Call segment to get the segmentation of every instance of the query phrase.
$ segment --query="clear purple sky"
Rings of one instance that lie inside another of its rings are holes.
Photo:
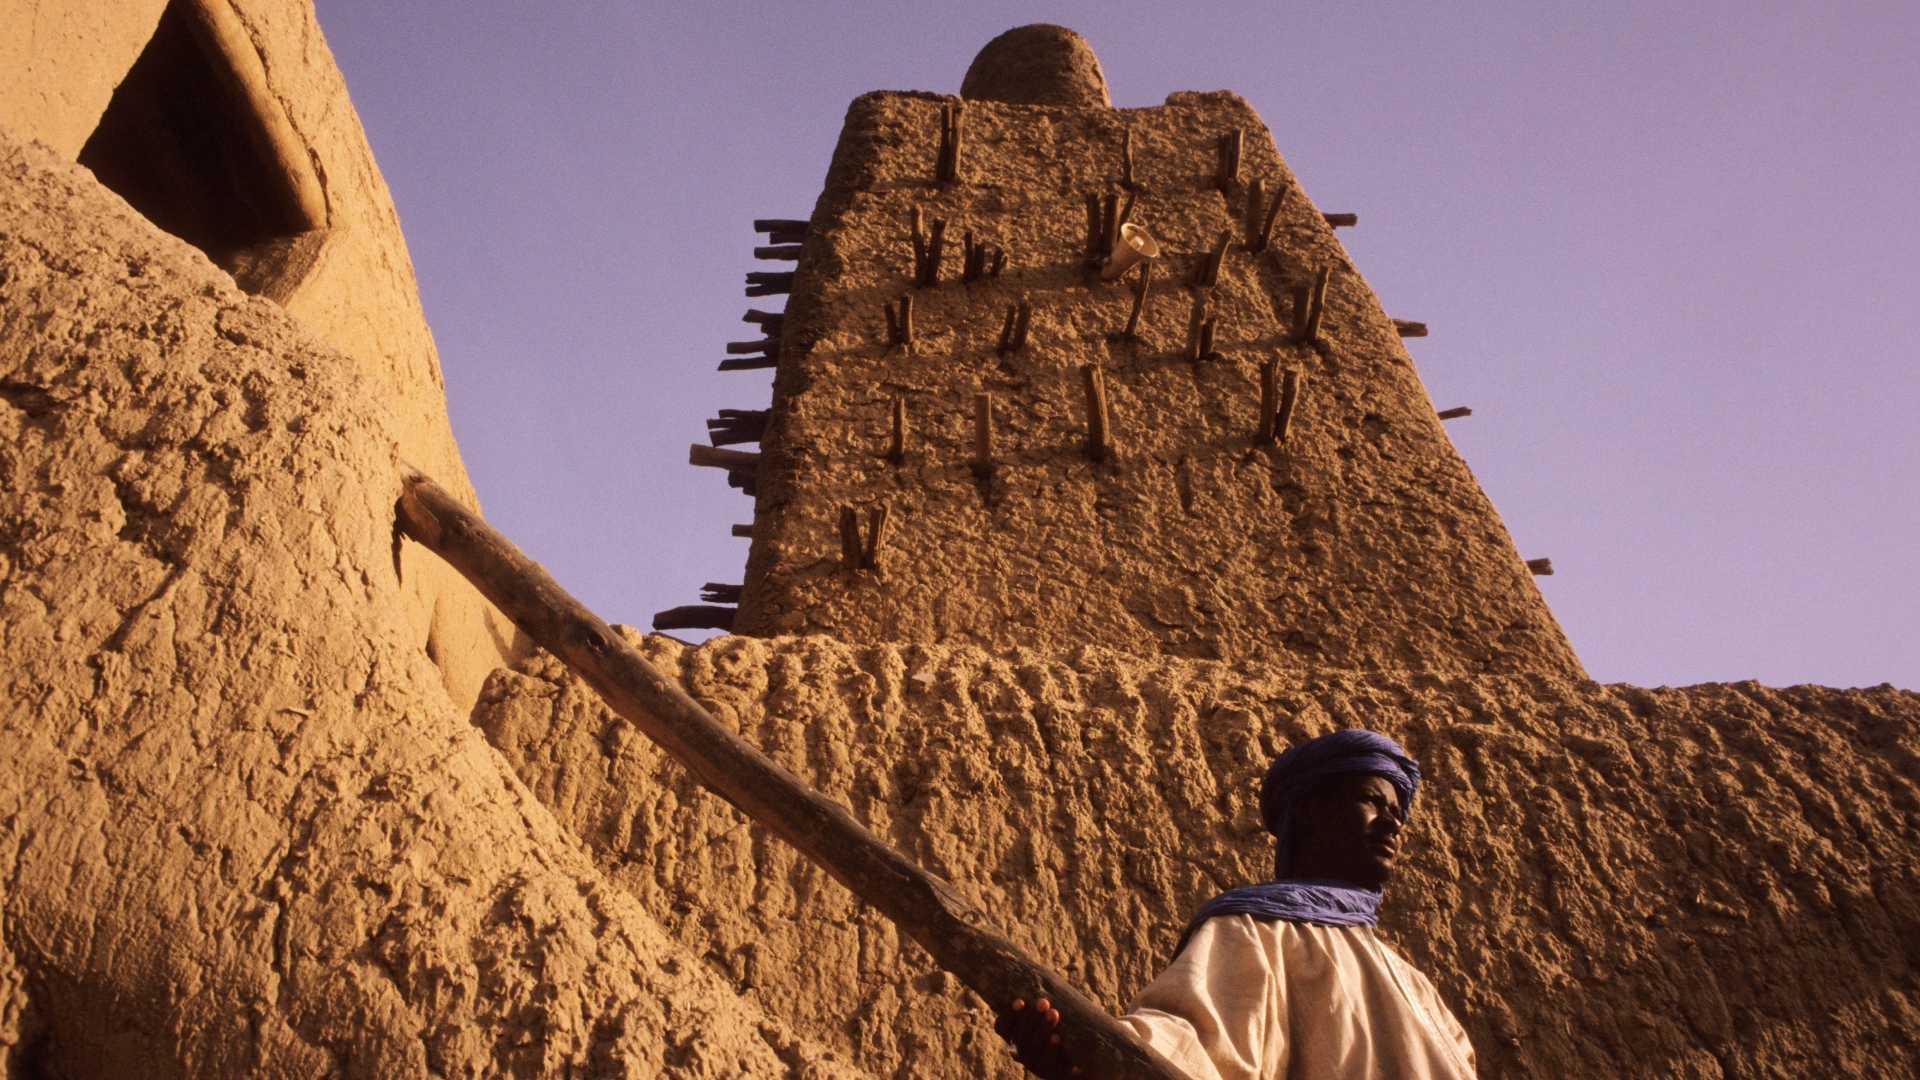
[[[1234,89],[1258,108],[1308,193],[1322,209],[1361,215],[1341,239],[1392,315],[1429,322],[1432,336],[1408,342],[1437,407],[1472,406],[1449,430],[1527,557],[1551,556],[1558,573],[1539,584],[1595,678],[1654,685],[1720,680],[1920,687],[1920,3],[969,3],[607,4],[318,0],[319,15],[398,204],[445,369],[455,429],[489,517],[608,619],[646,627],[654,610],[695,601],[702,581],[739,582],[748,544],[727,534],[752,508],[718,473],[684,464],[716,407],[765,407],[768,373],[716,373],[724,342],[751,337],[741,290],[758,217],[808,216],[849,100],[875,88],[955,92],[973,53],[1000,30],[1036,20],[1071,25],[1095,46],[1118,106],[1157,105],[1172,90]]]

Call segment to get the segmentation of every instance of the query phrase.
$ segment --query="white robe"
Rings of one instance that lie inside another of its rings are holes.
[[[1474,1080],[1474,1055],[1464,1030],[1439,998],[1432,984],[1366,927],[1325,927],[1237,915],[1215,916],[1200,927],[1177,959],[1137,997],[1121,1021],[1196,1080]]]

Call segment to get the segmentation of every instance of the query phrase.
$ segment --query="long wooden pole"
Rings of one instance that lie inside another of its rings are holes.
[[[423,473],[404,464],[396,519],[400,531],[449,563],[536,643],[557,657],[598,693],[612,710],[650,737],[701,783],[786,842],[896,924],[927,950],[939,966],[957,976],[996,1009],[1044,996],[1061,1015],[1060,1034],[1068,1051],[1092,1080],[1188,1080],[1183,1073],[1053,971],[1028,957],[961,893],[870,833],[844,807],[813,789],[711,716],[517,547]]]

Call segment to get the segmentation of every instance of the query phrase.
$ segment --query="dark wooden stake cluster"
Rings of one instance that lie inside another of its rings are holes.
[[[1229,191],[1239,180],[1244,136],[1244,132],[1238,128],[1219,137],[1215,185],[1222,192]]]
[[[936,165],[936,182],[940,184],[957,182],[962,142],[963,105],[958,104],[942,105],[940,142]]]
[[[1263,206],[1264,184],[1260,179],[1256,179],[1250,184],[1245,225],[1247,251],[1258,254],[1270,246],[1273,230],[1287,198],[1290,189],[1283,186],[1275,192],[1270,204]]]
[[[1318,271],[1310,284],[1294,287],[1294,336],[1296,341],[1308,344],[1317,343],[1324,313],[1325,298],[1330,280],[1331,267],[1323,267]]]
[[[706,420],[711,444],[716,447],[761,441],[769,416],[769,410],[720,409],[718,417]]]
[[[1023,349],[1027,342],[1033,311],[1031,303],[1025,301],[1009,307],[997,347],[997,351],[1001,356]]]
[[[447,561],[532,640],[567,665],[621,717],[651,739],[702,784],[800,852],[920,944],[938,964],[995,1006],[1045,996],[1061,1014],[1065,1045],[1090,1076],[1108,1080],[1184,1080],[1179,1070],[1059,975],[1028,957],[983,912],[949,884],[890,847],[860,824],[846,808],[821,794],[713,718],[619,635],[559,586],[546,571],[422,473],[404,466],[396,525],[400,532]]]
[[[914,255],[914,286],[920,288],[932,288],[938,285],[947,222],[943,219],[933,219],[930,226],[923,232],[921,210],[917,207],[912,211],[911,238]]]
[[[1227,251],[1232,239],[1232,230],[1226,229],[1219,234],[1213,247],[1209,252],[1196,266],[1190,285],[1196,288],[1210,288],[1217,284]]]
[[[914,341],[913,308],[913,295],[907,292],[898,302],[884,305],[888,329],[889,344],[904,346],[911,346]]]
[[[997,246],[984,242],[975,243],[972,231],[968,229],[963,235],[963,264],[962,283],[971,283],[983,277],[997,278],[1004,269],[1007,259],[1005,251]]]

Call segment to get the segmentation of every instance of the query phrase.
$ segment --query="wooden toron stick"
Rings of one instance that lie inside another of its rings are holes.
[[[1288,437],[1292,421],[1298,401],[1303,378],[1297,370],[1290,370],[1285,373],[1280,396],[1280,401],[1275,423],[1275,437],[1281,443],[1285,443]]]
[[[1302,332],[1302,340],[1310,344],[1318,341],[1324,314],[1326,294],[1330,280],[1331,267],[1324,267],[1317,273],[1309,294],[1306,309],[1306,316]]]
[[[1202,332],[1207,323],[1207,300],[1203,295],[1195,297],[1190,317],[1187,342],[1188,359],[1196,361],[1202,357]]]
[[[992,395],[985,393],[975,395],[974,423],[975,449],[973,468],[978,475],[985,476],[990,475],[994,467],[993,443],[994,439],[993,410]]]
[[[1265,197],[1265,183],[1263,178],[1256,177],[1248,183],[1243,222],[1246,249],[1251,252],[1259,250],[1254,243],[1260,226]]]
[[[1133,144],[1133,132],[1130,127],[1124,130],[1122,152],[1122,185],[1130,191],[1136,190],[1134,171]]]
[[[1111,451],[1107,393],[1102,369],[1096,365],[1089,364],[1082,367],[1086,393],[1088,421],[1087,452],[1091,459],[1097,462],[1106,460]]]
[[[890,505],[884,502],[868,510],[869,527],[865,547],[860,560],[860,566],[864,569],[876,572],[880,571],[880,558],[884,548],[890,516]]]
[[[1256,252],[1265,250],[1270,244],[1275,225],[1287,198],[1290,189],[1282,187],[1274,196],[1271,206],[1265,214],[1264,221],[1260,224],[1257,241],[1250,234],[1249,241],[1249,250]]]
[[[863,556],[857,512],[851,504],[843,504],[840,509],[839,518],[839,530],[842,547],[842,560],[844,568],[855,571],[861,567]]]
[[[1269,445],[1275,442],[1279,396],[1277,368],[1277,360],[1269,359],[1262,364],[1259,421],[1255,439],[1255,445]]]
[[[1153,271],[1156,260],[1150,259],[1142,261],[1138,282],[1134,289],[1134,300],[1124,335],[1129,339],[1137,339],[1138,326],[1143,317]]]
[[[951,885],[917,865],[864,828],[847,809],[812,788],[720,723],[498,532],[419,471],[403,464],[397,514],[399,530],[449,563],[536,643],[565,663],[617,713],[659,745],[699,782],[797,850],[919,942],[936,961],[998,1009],[1017,998],[1047,997],[1062,1016],[1061,1031],[1067,1047],[1088,1075],[1106,1080],[1187,1080],[1168,1060],[1141,1044],[1117,1021],[1057,974],[1029,958],[978,908]]]
[[[903,464],[906,456],[906,443],[908,427],[906,400],[904,396],[895,396],[892,402],[891,443],[887,458],[894,465]]]

